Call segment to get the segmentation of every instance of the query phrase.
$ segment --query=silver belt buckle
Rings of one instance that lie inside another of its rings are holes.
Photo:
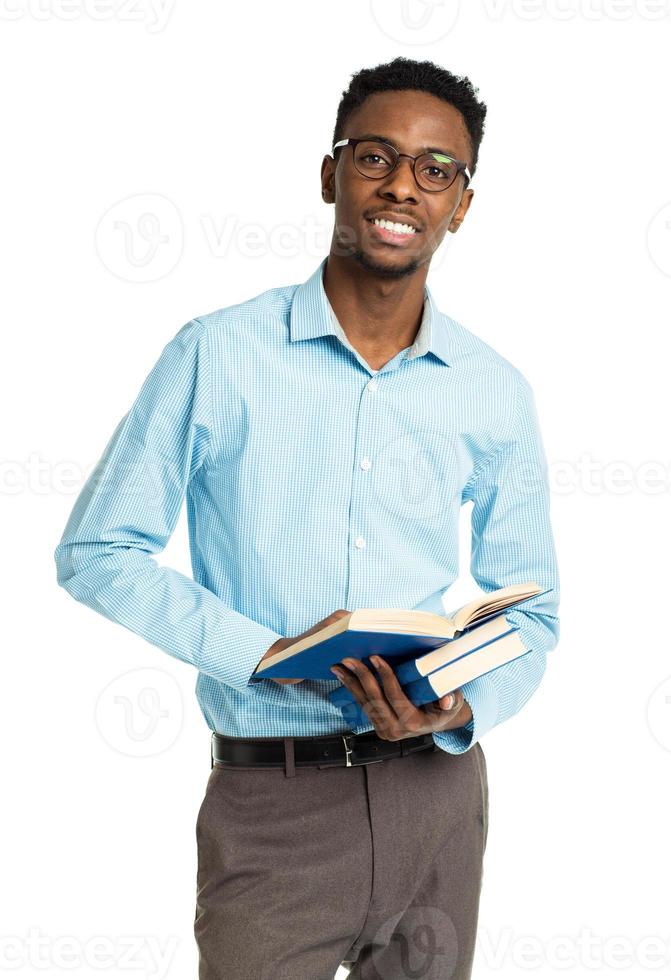
[[[353,764],[350,759],[353,750],[348,744],[348,739],[354,737],[350,735],[341,735],[345,746],[346,756],[346,766],[352,766]]]

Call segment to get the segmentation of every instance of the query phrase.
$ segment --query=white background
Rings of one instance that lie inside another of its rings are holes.
[[[663,0],[502,0],[346,2],[166,3],[72,0],[0,0],[0,57],[3,194],[1,213],[3,362],[2,505],[3,682],[0,691],[3,792],[1,950],[8,976],[191,980],[195,975],[195,820],[209,772],[209,733],[194,696],[195,671],[74,601],[57,586],[53,553],[78,492],[165,343],[192,317],[307,278],[328,250],[334,209],[321,201],[319,167],[331,141],[337,103],[353,72],[404,53],[470,76],[489,108],[473,203],[462,228],[435,255],[428,282],[440,306],[521,368],[534,388],[552,481],[552,514],[562,578],[561,635],[540,688],[519,715],[484,736],[490,787],[490,822],[474,977],[656,977],[671,968],[668,823],[671,798],[671,665],[663,619],[668,609],[669,501],[669,293],[671,285],[671,210],[669,112],[671,5]],[[190,574],[185,511],[161,561]],[[469,512],[463,509],[461,577],[450,592],[454,607],[473,594],[468,572]],[[270,165],[261,169],[246,150],[265,149]]]

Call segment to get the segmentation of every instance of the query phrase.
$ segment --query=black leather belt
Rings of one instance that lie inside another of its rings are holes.
[[[287,775],[292,775],[295,767],[359,766],[432,748],[436,749],[431,733],[395,741],[383,740],[373,731],[359,734],[349,733],[312,737],[240,738],[225,736],[217,732],[212,732],[211,747],[211,757],[212,767],[216,764],[257,768],[285,767]]]

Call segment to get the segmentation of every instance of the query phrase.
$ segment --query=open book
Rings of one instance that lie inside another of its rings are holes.
[[[370,655],[378,654],[393,665],[436,649],[455,637],[472,629],[502,612],[528,599],[549,592],[532,581],[520,584],[505,586],[487,593],[459,608],[448,617],[428,612],[398,609],[364,609],[356,610],[320,630],[297,641],[257,666],[250,680],[256,681],[272,677],[337,680],[329,668],[345,657],[354,657],[365,662]]]

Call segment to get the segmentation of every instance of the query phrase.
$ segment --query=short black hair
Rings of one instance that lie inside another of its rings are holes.
[[[348,89],[343,92],[337,113],[332,146],[342,138],[345,124],[350,115],[373,93],[397,90],[417,90],[426,92],[445,100],[460,112],[464,119],[471,145],[472,157],[470,169],[473,176],[476,169],[480,145],[484,131],[484,124],[487,108],[484,102],[477,100],[478,90],[467,77],[456,75],[428,60],[418,61],[399,56],[389,62],[363,69],[352,75]]]

